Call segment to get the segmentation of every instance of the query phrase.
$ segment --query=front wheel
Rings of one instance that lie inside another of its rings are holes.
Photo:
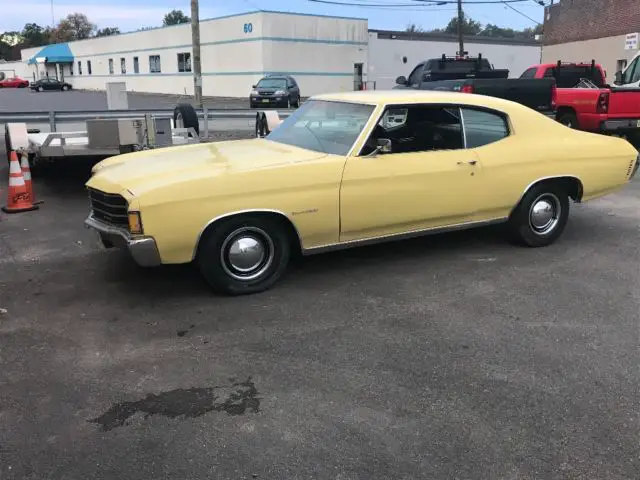
[[[256,293],[266,290],[276,283],[285,271],[290,258],[290,240],[283,225],[277,219],[253,216],[230,218],[217,226],[205,234],[198,247],[196,262],[203,276],[215,291],[235,295]]]
[[[511,215],[508,225],[512,238],[518,242],[530,247],[542,247],[554,243],[561,235],[567,223],[569,214],[569,199],[567,194],[559,184],[548,182],[533,187],[527,192]]]
[[[40,92],[44,92],[44,88],[41,86],[39,87],[38,87],[37,91]]]

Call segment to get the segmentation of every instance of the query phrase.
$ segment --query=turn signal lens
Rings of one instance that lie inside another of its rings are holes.
[[[128,220],[130,233],[135,234],[143,234],[143,228],[141,219],[140,212],[133,211],[128,213]]]

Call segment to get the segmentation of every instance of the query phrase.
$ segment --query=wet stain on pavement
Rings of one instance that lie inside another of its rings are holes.
[[[138,413],[143,413],[145,419],[152,415],[158,414],[173,418],[179,417],[188,418],[195,418],[212,411],[225,412],[230,415],[243,415],[248,411],[254,413],[259,412],[260,400],[254,383],[249,378],[243,382],[236,382],[229,385],[204,388],[176,389],[156,395],[151,393],[143,399],[133,402],[124,402],[115,404],[107,411],[99,417],[87,421],[98,424],[104,432],[124,425],[127,420]]]

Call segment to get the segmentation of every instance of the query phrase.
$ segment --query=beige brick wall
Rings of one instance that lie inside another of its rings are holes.
[[[587,62],[594,58],[598,64],[599,62],[607,72],[607,79],[610,84],[614,81],[618,60],[626,59],[629,62],[638,52],[638,50],[624,50],[625,35],[620,35],[604,38],[551,45],[543,45],[542,54],[543,63],[555,63],[557,60],[578,62],[583,61]]]

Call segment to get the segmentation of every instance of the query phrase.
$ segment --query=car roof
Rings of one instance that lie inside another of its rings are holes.
[[[464,104],[476,106],[481,106],[503,110],[517,108],[517,104],[510,101],[494,97],[464,93],[445,91],[433,91],[397,89],[385,91],[381,90],[361,91],[346,92],[329,94],[324,94],[311,97],[311,100],[339,101],[353,103],[373,104],[377,105],[392,104],[416,104],[423,103],[446,104]]]

